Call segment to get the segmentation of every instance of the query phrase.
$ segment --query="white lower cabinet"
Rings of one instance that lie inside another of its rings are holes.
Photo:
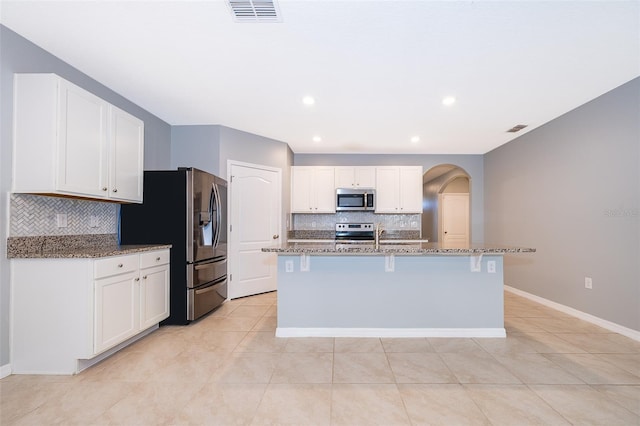
[[[169,259],[169,251],[162,253],[158,253],[152,252],[141,255],[140,268],[140,328],[145,329],[154,325],[165,319],[169,316],[169,269],[168,265]]]
[[[12,349],[12,372],[19,374],[73,374],[92,364],[81,361],[97,358],[102,354],[107,354],[137,335],[154,326],[169,316],[169,249],[96,259],[13,259],[11,263],[13,277],[12,282],[13,304],[12,328],[13,332]]]

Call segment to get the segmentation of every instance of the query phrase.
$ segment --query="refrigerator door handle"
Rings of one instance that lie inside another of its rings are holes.
[[[214,182],[212,185],[212,193],[213,201],[215,204],[215,224],[213,232],[214,232],[213,243],[213,247],[216,248],[218,247],[220,237],[222,221],[221,213],[220,208],[221,210],[221,202],[219,192],[217,185]]]

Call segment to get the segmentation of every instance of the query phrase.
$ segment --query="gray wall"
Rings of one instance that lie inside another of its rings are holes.
[[[220,125],[195,125],[191,126],[172,126],[171,157],[171,167],[184,166],[194,166],[227,179],[227,161],[232,160],[278,168],[282,169],[282,200],[283,206],[282,231],[284,235],[288,223],[290,200],[290,169],[293,159],[293,154],[288,145],[282,142]]]
[[[225,178],[220,172],[220,154],[219,152],[220,126],[214,125],[192,125],[190,126],[172,126],[171,131],[171,168],[174,169],[178,167],[194,167]]]
[[[507,256],[505,260],[505,283],[511,286],[640,332],[640,79],[636,79],[486,154],[484,168],[486,241],[535,247],[538,253],[524,256]],[[585,275],[593,279],[593,290],[587,290],[584,286]]]
[[[55,73],[143,120],[145,124],[145,169],[165,168],[169,166],[171,136],[169,125],[86,75],[33,44],[0,24],[0,91],[1,95],[0,100],[0,224],[0,282],[0,367],[10,363],[9,332],[10,328],[9,305],[10,296],[9,263],[6,257],[6,241],[9,230],[8,205],[12,171],[11,167],[12,149],[12,124],[13,74],[19,72]]]
[[[393,155],[371,154],[294,154],[294,166],[319,166],[323,165],[348,166],[389,165],[401,165],[405,166],[412,165],[423,167],[423,174],[431,168],[441,164],[449,164],[456,165],[464,169],[469,175],[471,179],[470,185],[471,219],[471,236],[473,242],[484,242],[484,222],[483,155]]]

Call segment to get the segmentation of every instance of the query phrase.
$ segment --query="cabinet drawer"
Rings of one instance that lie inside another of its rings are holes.
[[[140,268],[146,268],[161,265],[168,264],[170,257],[170,250],[160,250],[158,251],[146,252],[140,254]]]
[[[134,255],[114,257],[102,259],[95,262],[94,276],[96,279],[138,270],[138,261],[139,255]]]

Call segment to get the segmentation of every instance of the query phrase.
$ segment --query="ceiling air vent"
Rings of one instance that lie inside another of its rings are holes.
[[[246,22],[255,23],[266,22],[271,23],[278,22],[282,22],[278,5],[275,0],[226,0],[232,13],[233,19],[236,22]]]
[[[509,132],[514,133],[519,131],[527,127],[527,125],[520,124],[513,127],[506,131]]]

